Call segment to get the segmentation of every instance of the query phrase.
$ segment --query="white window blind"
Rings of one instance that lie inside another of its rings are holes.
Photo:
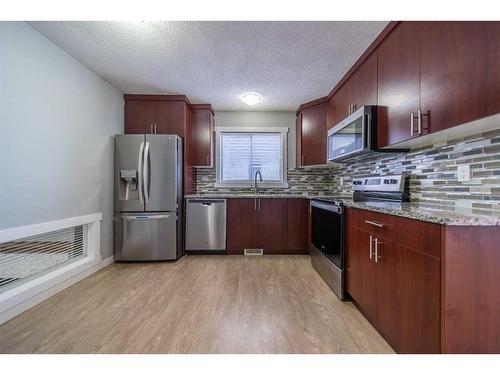
[[[220,157],[221,174],[220,175],[220,182],[248,182],[253,180],[256,171],[260,171],[264,181],[273,182],[283,182],[283,138],[281,133],[241,133],[237,132],[233,133],[228,132],[221,134]]]

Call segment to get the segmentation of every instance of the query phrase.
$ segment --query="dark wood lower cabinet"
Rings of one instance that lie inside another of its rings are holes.
[[[280,253],[287,248],[287,199],[260,199],[257,201],[258,211],[258,220],[257,224],[258,232],[259,248],[263,249],[265,254]]]
[[[255,208],[256,207],[254,199],[239,198],[237,199],[227,199],[227,254],[243,254],[243,250],[246,248],[258,248],[258,230],[257,226],[258,220],[258,213]]]
[[[500,254],[499,250],[500,230],[498,226],[467,226],[441,225],[353,208],[347,208],[347,290],[360,310],[398,353],[500,353]]]
[[[446,228],[443,242],[445,247],[443,265],[443,279],[442,283],[443,293],[441,317],[442,325],[441,349],[443,353],[500,353],[500,228],[496,226],[484,227],[464,226],[455,226]]]
[[[440,353],[440,259],[387,238],[394,235],[387,232],[387,237],[350,225],[347,230],[347,290],[360,309],[398,353]],[[414,225],[430,225],[418,222]],[[390,218],[397,221],[397,217]]]
[[[287,229],[286,238],[287,244],[286,249],[292,252],[304,253],[304,250],[308,248],[308,241],[307,237],[309,222],[308,218],[309,216],[309,200],[297,198],[298,199],[287,199]]]
[[[378,253],[381,257],[376,264],[377,270],[376,293],[378,302],[377,307],[377,324],[398,353],[439,353],[440,349],[439,331],[440,281],[440,260],[418,252],[392,241],[383,239],[379,245]]]
[[[377,314],[376,277],[377,277],[376,270],[377,271],[375,263],[369,258],[370,240],[370,234],[354,227],[348,227],[347,234],[347,242],[348,246],[347,255],[347,291],[355,301],[356,300],[359,306],[372,322],[376,320]]]
[[[227,199],[227,254],[243,254],[245,249],[263,249],[265,254],[305,254],[307,246],[307,221],[308,199],[268,198],[242,198],[234,199]]]

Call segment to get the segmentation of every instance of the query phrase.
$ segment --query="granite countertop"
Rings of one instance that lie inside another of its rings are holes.
[[[413,219],[434,223],[453,226],[500,226],[500,214],[498,211],[478,209],[463,208],[446,206],[437,204],[435,205],[412,202],[397,203],[389,202],[355,202],[351,199],[343,199],[344,206],[362,209]]]
[[[186,195],[185,198],[203,198],[207,199],[220,198],[306,198],[310,199],[319,198],[333,198],[341,200],[346,207],[350,207],[362,209],[413,219],[434,223],[453,226],[500,226],[500,212],[486,209],[477,209],[445,206],[437,204],[428,204],[413,202],[398,203],[388,202],[354,202],[351,197],[347,197],[343,195],[315,196],[296,194],[259,194],[217,193],[215,194],[200,194]]]
[[[306,194],[290,194],[282,193],[284,194],[274,193],[257,193],[259,194],[251,193],[216,193],[210,194],[197,194],[185,195],[185,198],[196,199],[215,199],[220,198],[218,199],[231,198],[306,198],[306,199],[310,198],[314,198],[314,196],[310,196]]]

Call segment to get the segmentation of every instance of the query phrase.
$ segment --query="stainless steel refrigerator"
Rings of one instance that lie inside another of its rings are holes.
[[[182,235],[182,167],[183,163],[182,144],[182,139],[175,135],[116,135],[115,140],[115,239],[114,244],[115,260],[123,261],[175,260],[183,256]]]

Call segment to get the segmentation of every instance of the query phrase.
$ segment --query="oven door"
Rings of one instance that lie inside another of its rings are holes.
[[[369,139],[370,135],[371,107],[366,106],[361,108],[349,116],[337,125],[332,128],[328,131],[327,146],[327,161],[336,161],[368,151],[370,143]]]
[[[344,232],[345,226],[344,211],[344,207],[318,201],[311,201],[311,241],[313,246],[335,264],[338,268],[342,270],[344,266],[344,255],[345,239]]]

